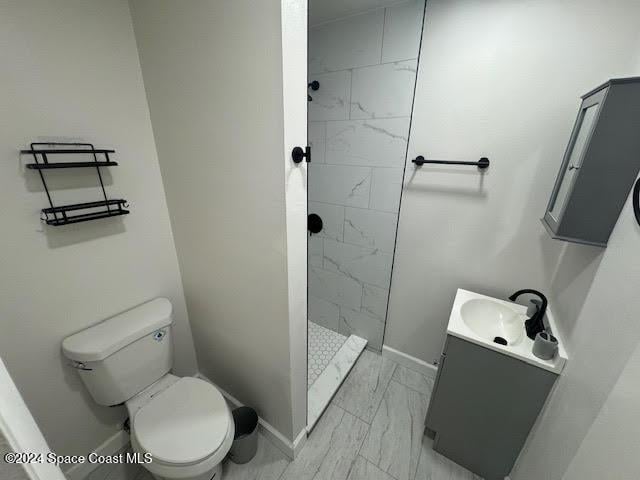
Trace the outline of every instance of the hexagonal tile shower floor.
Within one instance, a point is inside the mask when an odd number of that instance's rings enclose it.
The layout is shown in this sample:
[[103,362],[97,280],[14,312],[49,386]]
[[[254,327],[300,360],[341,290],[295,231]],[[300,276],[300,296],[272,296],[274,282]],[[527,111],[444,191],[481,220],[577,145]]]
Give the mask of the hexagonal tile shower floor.
[[309,320],[308,335],[308,388],[314,383],[318,377],[326,368],[340,348],[346,342],[347,337],[310,321]]

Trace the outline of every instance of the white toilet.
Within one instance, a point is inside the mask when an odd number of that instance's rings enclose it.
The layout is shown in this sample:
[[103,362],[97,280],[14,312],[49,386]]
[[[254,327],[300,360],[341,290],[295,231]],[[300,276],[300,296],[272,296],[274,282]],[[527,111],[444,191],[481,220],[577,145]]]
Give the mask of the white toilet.
[[234,435],[234,423],[230,410],[220,392],[211,384],[199,379],[188,377],[179,378],[169,373],[172,366],[172,305],[166,298],[157,298],[64,339],[62,346],[65,356],[71,360],[97,404],[109,406],[125,403],[129,413],[132,450],[141,454],[151,454],[153,461],[142,465],[157,479],[209,480],[222,478],[221,463],[231,447]]

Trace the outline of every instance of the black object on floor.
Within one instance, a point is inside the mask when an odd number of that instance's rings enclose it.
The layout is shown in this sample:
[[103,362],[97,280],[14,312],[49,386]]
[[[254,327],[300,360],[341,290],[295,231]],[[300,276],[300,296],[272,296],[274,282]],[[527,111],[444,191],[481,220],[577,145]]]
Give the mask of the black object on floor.
[[240,407],[233,410],[232,414],[235,428],[234,441],[229,453],[229,459],[237,464],[241,464],[248,463],[255,455],[257,451],[258,431],[258,416],[255,410],[249,407]]

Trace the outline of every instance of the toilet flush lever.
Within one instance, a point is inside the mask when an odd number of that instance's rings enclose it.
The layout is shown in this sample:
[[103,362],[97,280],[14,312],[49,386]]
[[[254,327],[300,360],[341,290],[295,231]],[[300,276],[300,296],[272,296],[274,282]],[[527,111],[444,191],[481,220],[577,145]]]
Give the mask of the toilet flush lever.
[[74,361],[73,360],[70,364],[71,367],[76,369],[79,370],[88,371],[92,371],[93,369],[86,366],[87,365],[82,362]]

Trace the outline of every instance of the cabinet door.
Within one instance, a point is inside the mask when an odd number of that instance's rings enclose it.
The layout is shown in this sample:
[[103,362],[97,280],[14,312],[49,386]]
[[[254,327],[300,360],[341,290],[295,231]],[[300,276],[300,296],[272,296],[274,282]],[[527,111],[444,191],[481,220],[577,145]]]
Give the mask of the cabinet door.
[[452,336],[447,336],[446,357],[438,383],[432,395],[427,427],[435,432],[434,450],[486,479],[503,478],[508,475],[545,400],[556,378],[555,374],[514,358]]
[[585,152],[588,147],[592,132],[597,119],[601,104],[608,89],[603,89],[583,101],[572,134],[550,203],[548,210],[548,215],[555,230],[562,217],[563,212],[581,167]]

